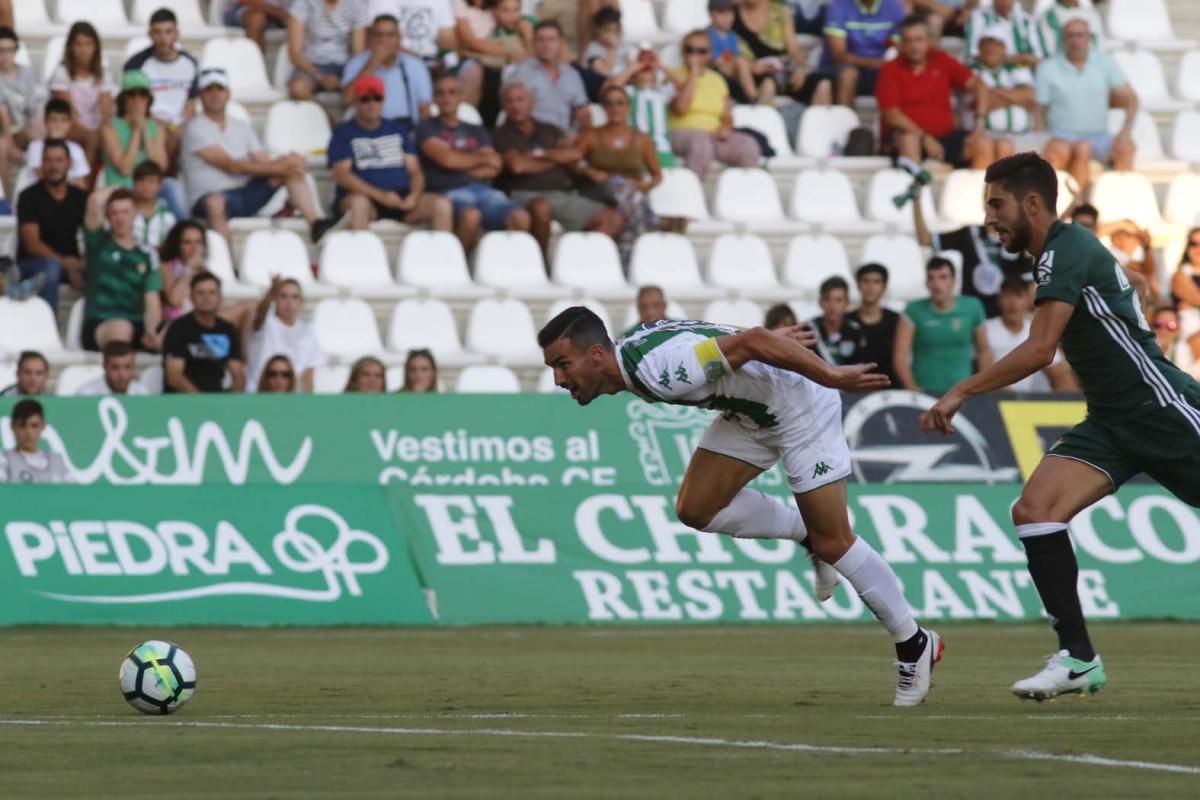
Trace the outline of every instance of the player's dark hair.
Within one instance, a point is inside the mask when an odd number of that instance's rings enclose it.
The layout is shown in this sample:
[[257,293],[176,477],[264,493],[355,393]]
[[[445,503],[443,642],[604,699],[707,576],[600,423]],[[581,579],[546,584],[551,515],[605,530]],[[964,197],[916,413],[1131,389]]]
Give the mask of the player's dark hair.
[[46,119],[52,114],[58,114],[70,116],[72,112],[71,105],[68,100],[61,98],[49,98],[46,102],[43,112],[43,118]]
[[1081,203],[1074,208],[1071,215],[1072,221],[1080,216],[1090,216],[1096,219],[1099,219],[1099,211],[1095,206],[1088,203]]
[[1000,290],[1000,294],[1006,294],[1024,295],[1028,289],[1028,283],[1018,276],[1009,276],[1003,280]]
[[849,297],[849,285],[841,276],[833,276],[823,281],[819,287],[819,297],[822,298],[826,297],[828,293],[840,289]]
[[156,10],[149,18],[149,25],[166,22],[177,24],[177,18],[174,12],[168,8],[164,7]]
[[45,154],[45,153],[54,148],[62,149],[69,159],[70,157],[70,151],[68,145],[67,140],[59,138],[46,138],[43,142],[43,159]]
[[898,30],[902,31],[909,28],[918,26],[923,27],[928,31],[930,30],[929,20],[926,14],[918,12],[914,12],[906,16],[902,19],[897,27]]
[[34,360],[42,361],[43,367],[48,369],[49,365],[45,356],[38,351],[32,350],[24,350],[19,353],[17,364],[18,371],[27,361]]
[[106,343],[102,349],[102,354],[105,364],[111,358],[121,357],[133,354],[135,350],[129,341],[113,340]]
[[190,281],[189,287],[193,289],[198,285],[204,282],[209,281],[216,283],[219,289],[221,285],[221,281],[219,277],[210,271],[204,270],[193,276]]
[[604,6],[594,13],[591,20],[592,25],[594,29],[598,29],[607,25],[613,24],[620,25],[622,17],[620,9],[609,6]]
[[767,329],[772,330],[782,326],[784,322],[789,319],[795,322],[797,318],[794,311],[787,303],[780,303],[770,307],[766,312],[763,325]]
[[1019,203],[1030,192],[1040,195],[1047,209],[1053,214],[1057,206],[1058,177],[1055,170],[1049,162],[1032,152],[1023,152],[996,161],[987,168],[984,181],[989,184],[994,183],[1006,191],[1012,193]]
[[38,401],[31,399],[25,399],[16,403],[10,413],[10,420],[12,425],[16,425],[21,423],[34,416],[45,418],[43,407]]
[[955,264],[947,258],[940,256],[934,256],[926,263],[926,274],[942,269],[947,269],[953,277],[956,273]]
[[538,333],[538,347],[546,348],[554,342],[564,338],[569,340],[573,346],[582,351],[595,344],[600,344],[606,351],[614,348],[603,322],[597,314],[583,306],[572,306],[561,312],[548,322]]
[[860,266],[856,272],[856,281],[861,282],[864,276],[871,274],[876,274],[881,277],[885,286],[889,283],[889,272],[885,266],[876,262],[869,262]]

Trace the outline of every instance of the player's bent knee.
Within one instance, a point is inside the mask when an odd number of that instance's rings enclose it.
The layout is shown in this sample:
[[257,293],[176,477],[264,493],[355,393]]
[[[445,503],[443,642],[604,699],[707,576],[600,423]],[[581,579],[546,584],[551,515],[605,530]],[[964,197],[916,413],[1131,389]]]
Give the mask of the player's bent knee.
[[717,510],[705,508],[701,504],[690,501],[682,492],[676,502],[676,516],[682,524],[701,531],[708,526],[716,515]]

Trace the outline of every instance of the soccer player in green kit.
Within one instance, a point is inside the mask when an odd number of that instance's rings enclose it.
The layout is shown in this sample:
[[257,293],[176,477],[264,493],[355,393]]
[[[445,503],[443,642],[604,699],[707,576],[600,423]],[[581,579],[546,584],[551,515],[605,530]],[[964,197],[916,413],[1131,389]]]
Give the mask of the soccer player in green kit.
[[951,420],[966,398],[1006,387],[1050,364],[1060,343],[1066,359],[1078,376],[1087,405],[1087,418],[1055,442],[1032,474],[1012,510],[1013,521],[1027,554],[1029,571],[1059,638],[1059,649],[1040,672],[1013,684],[1017,697],[1044,700],[1068,693],[1096,693],[1107,683],[1104,666],[1091,645],[1077,594],[1078,565],[1068,534],[1068,523],[1077,513],[1111,493],[1137,473],[1145,472],[1189,505],[1200,506],[1200,385],[1164,358],[1142,312],[1138,287],[1145,279],[1123,269],[1093,234],[1078,225],[1059,222],[1056,216],[1057,177],[1051,165],[1034,153],[1022,153],[994,162],[986,172],[986,223],[1009,252],[1027,251],[1034,257],[1037,307],[1028,339],[988,368],[956,384],[921,419],[922,429],[951,433]]

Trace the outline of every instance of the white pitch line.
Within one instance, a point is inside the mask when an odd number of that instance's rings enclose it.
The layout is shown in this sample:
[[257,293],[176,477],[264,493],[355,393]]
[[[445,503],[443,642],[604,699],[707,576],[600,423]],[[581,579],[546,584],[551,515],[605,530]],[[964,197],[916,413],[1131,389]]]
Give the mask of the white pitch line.
[[1124,714],[1104,715],[1046,714],[1031,713],[1020,715],[950,715],[946,714],[912,715],[900,713],[891,715],[885,714],[857,715],[853,718],[867,720],[894,720],[909,724],[915,721],[1006,721],[1017,719],[1043,721],[1129,721],[1133,722],[1150,721],[1200,721],[1200,716],[1166,716],[1128,715]]
[[[1064,754],[1025,749],[971,750],[960,748],[925,749],[870,746],[841,746],[767,741],[650,734],[614,734],[573,731],[525,731],[502,728],[465,729],[376,727],[337,725],[308,725],[277,723],[245,723],[174,720],[161,720],[151,724],[183,728],[286,731],[299,732],[359,733],[381,735],[406,735],[567,739],[587,739],[658,743],[794,752],[866,755],[981,756],[993,755],[1004,759],[1060,762],[1200,776],[1200,766],[1110,758],[1089,753]],[[21,726],[144,727],[146,723],[135,721],[77,721],[58,719],[0,719],[0,725]]]

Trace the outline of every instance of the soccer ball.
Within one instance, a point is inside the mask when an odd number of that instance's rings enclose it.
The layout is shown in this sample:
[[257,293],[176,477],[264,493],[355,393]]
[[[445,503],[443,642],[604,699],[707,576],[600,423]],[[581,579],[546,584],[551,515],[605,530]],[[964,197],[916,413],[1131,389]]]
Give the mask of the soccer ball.
[[189,701],[195,693],[196,683],[196,671],[191,657],[175,644],[163,641],[150,640],[132,649],[122,662],[119,673],[120,688],[126,701],[136,709],[145,713],[163,715],[175,712]]

